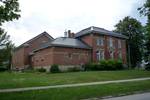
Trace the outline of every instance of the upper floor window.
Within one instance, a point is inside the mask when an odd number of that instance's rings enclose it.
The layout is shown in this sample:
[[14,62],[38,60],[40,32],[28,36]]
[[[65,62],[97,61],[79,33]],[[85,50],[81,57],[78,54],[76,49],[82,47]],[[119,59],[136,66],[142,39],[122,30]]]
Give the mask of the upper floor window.
[[96,57],[98,61],[99,61],[104,59],[104,50],[99,50],[97,51],[96,52]]
[[101,37],[96,40],[96,44],[99,46],[103,46],[104,44],[104,39],[105,38]]
[[118,48],[121,48],[121,40],[118,40]]
[[113,39],[111,38],[109,38],[109,47],[113,47]]

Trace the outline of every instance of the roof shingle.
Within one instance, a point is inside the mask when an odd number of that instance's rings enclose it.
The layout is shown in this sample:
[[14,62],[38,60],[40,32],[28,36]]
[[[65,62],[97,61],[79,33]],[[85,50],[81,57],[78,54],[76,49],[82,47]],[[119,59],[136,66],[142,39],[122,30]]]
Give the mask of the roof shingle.
[[126,39],[128,39],[128,37],[124,35],[120,34],[122,33],[117,33],[110,31],[109,31],[105,29],[93,26],[90,27],[85,29],[84,29],[77,33],[75,35],[76,38],[79,37],[92,33],[95,33],[103,35],[107,35],[116,37]]
[[63,37],[59,37],[61,38],[57,38],[52,41],[53,42],[48,42],[44,44],[42,44],[40,48],[34,51],[37,51],[41,49],[43,49],[49,47],[54,47],[52,46],[59,47],[66,47],[77,48],[86,49],[90,49],[92,48],[83,42],[77,39],[73,38]]

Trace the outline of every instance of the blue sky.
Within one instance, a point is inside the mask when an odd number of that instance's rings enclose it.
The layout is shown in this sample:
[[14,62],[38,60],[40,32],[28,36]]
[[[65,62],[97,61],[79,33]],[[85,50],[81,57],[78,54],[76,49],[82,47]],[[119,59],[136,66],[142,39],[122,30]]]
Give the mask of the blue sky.
[[21,18],[18,20],[12,22],[8,22],[3,25],[5,29],[11,37],[11,39],[17,46],[26,41],[43,32],[43,31],[47,31],[50,35],[54,37],[54,38],[63,36],[65,30],[72,30],[73,32],[77,32],[87,27],[91,26],[95,26],[103,28],[110,30],[114,30],[114,25],[118,23],[118,21],[122,19],[126,16],[130,16],[138,19],[143,25],[147,22],[145,17],[140,17],[140,15],[137,10],[137,8],[142,6],[145,1],[146,0],[29,0],[31,1],[25,0],[19,0],[21,12]]

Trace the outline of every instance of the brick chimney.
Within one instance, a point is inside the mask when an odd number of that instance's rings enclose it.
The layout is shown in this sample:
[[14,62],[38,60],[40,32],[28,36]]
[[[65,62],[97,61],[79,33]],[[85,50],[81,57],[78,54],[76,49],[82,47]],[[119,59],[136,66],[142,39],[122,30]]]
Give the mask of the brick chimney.
[[70,31],[72,30],[68,30],[68,37],[70,38],[74,38],[75,34]]

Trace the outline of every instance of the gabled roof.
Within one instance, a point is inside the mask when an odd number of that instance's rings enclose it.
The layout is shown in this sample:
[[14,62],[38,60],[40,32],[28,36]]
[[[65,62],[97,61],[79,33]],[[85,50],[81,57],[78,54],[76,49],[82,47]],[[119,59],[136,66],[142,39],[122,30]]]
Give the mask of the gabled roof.
[[44,35],[46,36],[51,40],[55,39],[54,38],[46,32],[45,31],[40,34],[29,40],[25,42],[19,46],[14,50],[16,50],[27,44],[28,44],[37,39]]
[[63,37],[59,37],[61,38],[56,38],[56,39],[52,41],[41,45],[42,46],[38,49],[34,51],[36,51],[49,47],[64,47],[77,48],[86,49],[90,49],[92,48],[83,42],[77,39],[73,38]]
[[75,36],[76,38],[79,37],[92,33],[95,33],[103,35],[107,35],[120,38],[127,39],[128,39],[128,37],[124,35],[120,34],[122,33],[117,33],[110,31],[109,31],[105,29],[93,26],[89,27],[80,31],[81,32],[76,33]]

